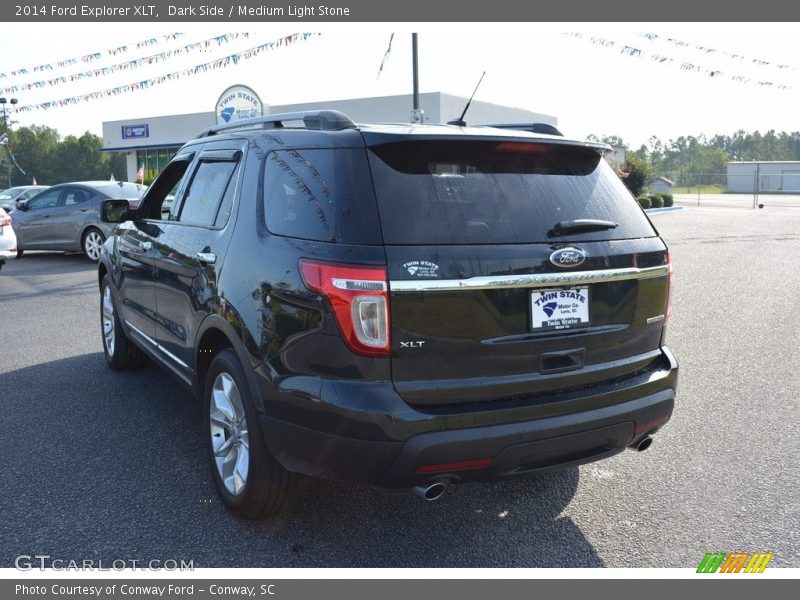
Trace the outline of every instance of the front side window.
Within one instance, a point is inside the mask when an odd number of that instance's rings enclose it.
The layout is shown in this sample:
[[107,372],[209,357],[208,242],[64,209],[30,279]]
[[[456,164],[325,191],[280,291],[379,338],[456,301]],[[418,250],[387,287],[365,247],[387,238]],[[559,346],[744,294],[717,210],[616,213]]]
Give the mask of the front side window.
[[46,191],[29,201],[28,208],[31,210],[46,208],[56,207],[61,193],[61,189]]
[[148,190],[143,200],[142,215],[145,219],[166,221],[176,219],[172,211],[174,207],[175,199],[191,161],[190,157],[184,160],[175,160],[167,166]]

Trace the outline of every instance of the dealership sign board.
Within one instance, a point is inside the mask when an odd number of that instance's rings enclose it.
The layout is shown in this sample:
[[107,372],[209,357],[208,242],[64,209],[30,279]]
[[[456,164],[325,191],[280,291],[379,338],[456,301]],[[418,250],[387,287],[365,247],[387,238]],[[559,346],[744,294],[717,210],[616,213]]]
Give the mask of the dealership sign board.
[[234,85],[225,90],[219,98],[216,105],[216,116],[217,124],[221,124],[230,123],[237,120],[261,116],[263,115],[263,103],[257,94],[249,87],[242,85]]
[[149,124],[136,124],[134,125],[124,125],[121,127],[122,133],[122,139],[126,139],[149,138]]

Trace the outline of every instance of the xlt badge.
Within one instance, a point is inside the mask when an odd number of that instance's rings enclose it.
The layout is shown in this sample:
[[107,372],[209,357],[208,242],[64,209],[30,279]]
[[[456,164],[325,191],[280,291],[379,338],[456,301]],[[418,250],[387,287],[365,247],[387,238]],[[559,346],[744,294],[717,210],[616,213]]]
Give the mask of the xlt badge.
[[425,343],[425,341],[402,341],[400,342],[401,348],[422,348]]

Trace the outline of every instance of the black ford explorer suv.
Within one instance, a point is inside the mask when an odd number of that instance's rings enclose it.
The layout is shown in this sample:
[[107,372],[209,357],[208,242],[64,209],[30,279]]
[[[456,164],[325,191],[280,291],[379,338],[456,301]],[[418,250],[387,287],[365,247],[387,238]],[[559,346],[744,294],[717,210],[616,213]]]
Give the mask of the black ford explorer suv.
[[211,128],[183,147],[150,187],[133,213],[126,202],[106,200],[102,218],[120,224],[105,244],[99,266],[102,329],[106,359],[113,369],[137,367],[148,357],[187,384],[202,401],[211,473],[222,500],[235,513],[252,518],[284,509],[299,474],[415,491],[427,499],[437,499],[447,484],[514,477],[575,466],[613,455],[627,447],[644,449],[672,414],[678,367],[663,338],[669,314],[672,271],[668,249],[643,212],[602,158],[607,146],[508,129],[427,125],[357,125],[340,112],[323,111],[269,116]]

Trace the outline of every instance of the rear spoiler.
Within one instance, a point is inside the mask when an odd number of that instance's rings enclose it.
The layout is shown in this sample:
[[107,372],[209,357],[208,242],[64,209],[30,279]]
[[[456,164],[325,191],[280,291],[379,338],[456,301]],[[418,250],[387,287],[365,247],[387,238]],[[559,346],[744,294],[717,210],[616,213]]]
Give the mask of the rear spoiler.
[[535,133],[559,136],[563,137],[563,133],[553,125],[546,123],[508,123],[506,124],[488,124],[478,125],[481,127],[490,127],[494,128],[520,130]]

